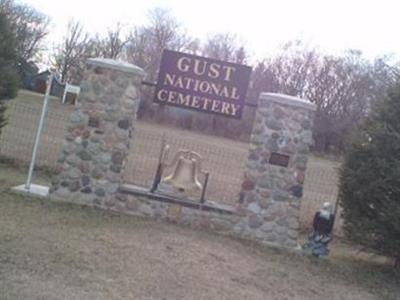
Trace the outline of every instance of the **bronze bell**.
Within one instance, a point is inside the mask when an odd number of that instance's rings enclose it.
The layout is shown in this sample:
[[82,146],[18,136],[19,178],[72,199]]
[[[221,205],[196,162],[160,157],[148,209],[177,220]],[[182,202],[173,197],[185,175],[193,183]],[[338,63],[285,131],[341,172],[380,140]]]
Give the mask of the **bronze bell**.
[[201,172],[200,165],[200,155],[194,152],[186,150],[180,150],[176,155],[174,159],[171,164],[165,165],[169,167],[174,166],[171,174],[163,178],[161,182],[172,186],[177,188],[180,192],[186,191],[197,190],[201,190],[203,187],[198,178],[198,173]]

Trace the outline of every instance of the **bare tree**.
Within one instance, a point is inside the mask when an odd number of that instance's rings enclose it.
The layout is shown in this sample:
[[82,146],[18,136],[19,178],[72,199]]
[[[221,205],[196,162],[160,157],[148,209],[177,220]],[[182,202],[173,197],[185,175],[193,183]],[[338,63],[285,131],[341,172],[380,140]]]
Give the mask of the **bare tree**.
[[133,63],[148,71],[148,67],[153,59],[152,54],[150,50],[151,37],[145,34],[145,31],[141,28],[135,27],[129,34],[128,41],[125,50],[125,56],[128,61]]
[[120,23],[116,23],[118,24],[113,28],[108,30],[107,35],[103,38],[101,38],[97,35],[93,42],[96,46],[95,52],[96,56],[107,58],[116,59],[120,57],[126,44],[127,44],[128,40],[122,36],[122,28]]
[[193,39],[188,41],[187,45],[185,45],[185,52],[186,52],[193,55],[200,55],[201,53],[201,41],[198,39]]
[[20,4],[15,3],[13,0],[0,0],[0,10],[6,14],[16,34],[17,48],[18,57],[21,62],[27,62],[38,59],[38,54],[44,49],[43,40],[48,33],[49,18],[28,5]]
[[130,34],[126,52],[126,57],[129,61],[138,65],[145,69],[151,79],[155,78],[161,58],[162,53],[164,49],[167,49],[180,51],[185,50],[193,40],[189,39],[180,25],[177,21],[171,14],[169,10],[158,8],[156,8],[148,12],[149,20],[149,25],[134,28]]
[[246,63],[248,56],[247,51],[244,45],[240,43],[236,35],[228,33],[219,33],[209,37],[202,50],[202,54],[205,56],[221,60],[226,61],[242,64]]
[[63,42],[57,47],[53,64],[55,68],[61,75],[61,80],[64,82],[71,81],[76,83],[80,81],[84,67],[85,61],[93,53],[95,46],[89,38],[88,34],[84,32],[83,26],[78,22],[70,21],[68,25],[67,34],[64,38]]

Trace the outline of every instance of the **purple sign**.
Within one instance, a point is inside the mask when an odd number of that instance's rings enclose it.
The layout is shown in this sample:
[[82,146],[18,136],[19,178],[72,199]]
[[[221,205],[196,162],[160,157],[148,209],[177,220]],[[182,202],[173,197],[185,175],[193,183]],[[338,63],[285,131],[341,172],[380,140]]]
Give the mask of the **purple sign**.
[[154,101],[157,103],[223,115],[228,117],[241,118],[251,72],[251,68],[247,66],[187,54],[169,50],[164,50],[161,62],[156,88]]

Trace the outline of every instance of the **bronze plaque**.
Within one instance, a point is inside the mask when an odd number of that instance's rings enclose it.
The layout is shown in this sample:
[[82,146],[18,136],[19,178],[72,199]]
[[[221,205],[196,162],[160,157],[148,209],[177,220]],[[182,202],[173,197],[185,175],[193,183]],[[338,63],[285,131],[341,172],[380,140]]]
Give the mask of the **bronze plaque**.
[[289,155],[282,154],[274,152],[272,152],[269,159],[269,163],[273,165],[275,165],[283,167],[288,167],[290,157],[289,156]]

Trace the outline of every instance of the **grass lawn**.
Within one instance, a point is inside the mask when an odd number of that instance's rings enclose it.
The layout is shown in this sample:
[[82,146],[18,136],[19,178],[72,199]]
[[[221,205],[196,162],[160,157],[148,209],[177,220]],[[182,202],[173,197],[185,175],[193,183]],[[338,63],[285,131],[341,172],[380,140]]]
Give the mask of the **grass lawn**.
[[[334,257],[324,260],[276,249],[262,247],[253,243],[228,237],[140,218],[120,215],[104,211],[32,198],[9,192],[8,187],[22,183],[25,177],[18,169],[0,164],[0,299],[241,299],[400,299],[400,273],[383,264],[369,263]],[[34,182],[46,182],[48,178],[39,175]]]

